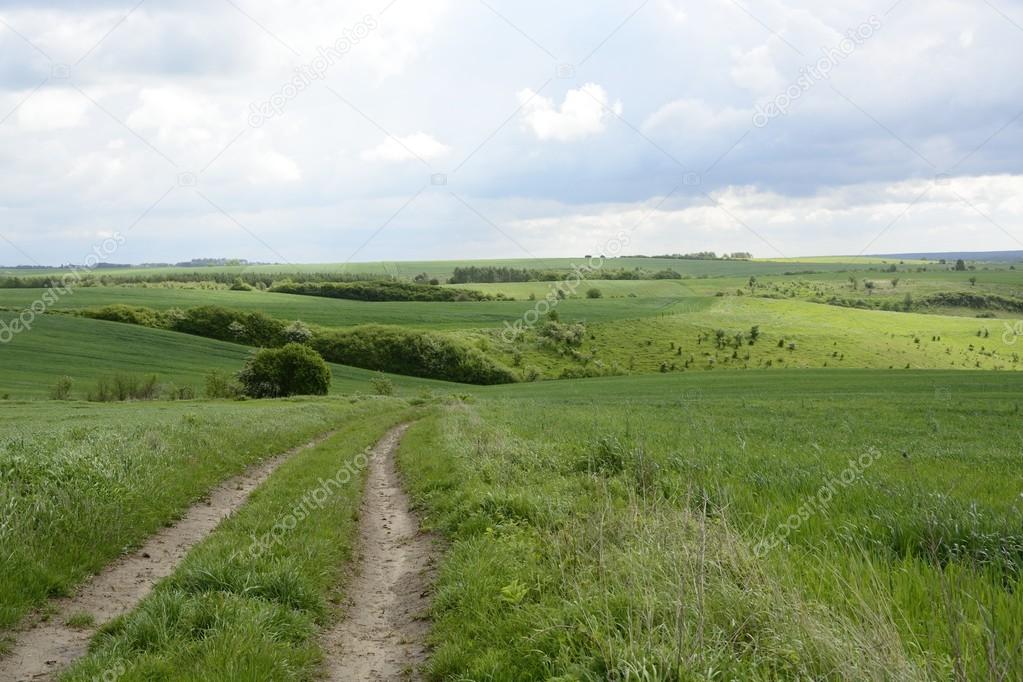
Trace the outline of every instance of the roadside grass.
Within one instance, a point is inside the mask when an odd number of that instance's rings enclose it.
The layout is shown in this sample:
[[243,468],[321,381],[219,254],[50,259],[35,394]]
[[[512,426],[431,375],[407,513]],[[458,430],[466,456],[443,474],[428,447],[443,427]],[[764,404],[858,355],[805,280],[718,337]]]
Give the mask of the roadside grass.
[[[71,398],[82,398],[95,387],[100,378],[123,374],[158,375],[159,382],[168,387],[191,387],[197,397],[202,397],[206,373],[215,370],[232,373],[241,369],[252,348],[246,346],[179,333],[119,323],[60,315],[45,315],[36,318],[33,328],[0,345],[0,394],[16,399],[49,397],[52,389],[61,376],[72,378]],[[372,392],[372,381],[379,373],[331,363],[333,393]],[[459,390],[460,385],[388,374],[400,395],[428,389]]]
[[[432,679],[557,680],[728,679],[1019,679],[1023,674],[1023,604],[1018,600],[1023,563],[1023,477],[1018,466],[1019,420],[1011,402],[1020,382],[1010,374],[908,372],[904,381],[889,372],[839,372],[657,377],[602,379],[514,386],[486,392],[506,396],[452,409],[412,427],[400,449],[400,464],[426,524],[449,537],[452,549],[442,564],[434,606]],[[867,451],[878,455],[849,485],[839,485],[828,505],[802,518],[802,507]],[[764,552],[761,543],[796,514],[797,526]],[[805,396],[794,397],[801,381],[812,386]]]
[[[101,628],[88,655],[63,676],[61,680],[90,680],[116,669],[120,680],[310,680],[317,676],[321,657],[316,639],[321,627],[333,619],[343,591],[343,576],[352,550],[365,471],[360,469],[357,455],[378,441],[387,429],[412,415],[405,402],[377,399],[362,407],[333,437],[286,463],[252,495],[244,507],[189,553],[173,575],[163,581],[134,611]],[[325,486],[324,480],[335,477],[339,483]],[[266,537],[275,538],[271,543],[253,544]]]
[[214,485],[256,461],[305,443],[347,419],[359,419],[375,409],[374,403],[296,400],[267,402],[145,403],[118,405],[71,403],[9,404],[0,412],[0,548],[0,629],[14,626],[30,609],[44,604],[46,598],[69,594],[78,583],[176,517]]

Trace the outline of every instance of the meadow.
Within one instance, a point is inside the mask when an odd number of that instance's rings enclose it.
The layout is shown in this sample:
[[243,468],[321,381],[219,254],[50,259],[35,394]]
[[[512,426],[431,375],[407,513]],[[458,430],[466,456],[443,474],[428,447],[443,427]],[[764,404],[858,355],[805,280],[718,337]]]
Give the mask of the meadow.
[[[128,613],[108,623],[81,623],[93,638],[89,654],[61,674],[63,679],[179,680],[232,679],[315,680],[325,671],[324,633],[345,616],[363,477],[355,476],[268,551],[248,558],[245,551],[327,475],[348,464],[396,424],[410,422],[397,463],[425,530],[439,539],[431,607],[427,680],[496,680],[1010,680],[1023,678],[1023,469],[1020,456],[1023,383],[1013,310],[905,305],[938,294],[963,292],[1023,300],[1023,275],[1009,263],[978,263],[960,273],[932,263],[838,257],[795,261],[710,261],[619,258],[614,267],[677,269],[680,279],[594,280],[542,304],[548,311],[511,338],[506,331],[551,293],[550,281],[456,285],[516,300],[368,302],[177,283],[77,287],[0,348],[0,653],[30,624],[52,617],[54,598],[72,593],[93,574],[175,521],[219,483],[260,462],[331,431],[337,434],[288,460]],[[209,305],[312,326],[311,347],[392,365],[390,374],[331,362],[330,395],[269,400],[208,400],[202,391],[209,372],[236,374],[263,339],[189,329],[189,333],[80,316],[115,303],[173,314]],[[416,378],[420,363],[447,357],[449,340],[508,371],[513,383],[485,386]],[[445,277],[464,264],[568,270],[574,260],[355,264],[352,271]],[[116,375],[158,377],[157,399],[100,404],[83,400],[98,381]],[[13,318],[43,294],[39,289],[0,288],[0,321]],[[343,266],[251,266],[290,277]],[[49,400],[61,376],[72,378],[68,400]],[[868,299],[864,309],[843,299]]]
[[436,588],[433,679],[527,680],[532,679],[1018,679],[1023,672],[1018,647],[1023,631],[1018,594],[1023,556],[1023,478],[1019,466],[1021,380],[1005,373],[792,372],[769,375],[747,373],[583,380],[488,389],[479,403],[449,410],[415,425],[401,452],[410,488],[425,510],[425,522],[453,542]]

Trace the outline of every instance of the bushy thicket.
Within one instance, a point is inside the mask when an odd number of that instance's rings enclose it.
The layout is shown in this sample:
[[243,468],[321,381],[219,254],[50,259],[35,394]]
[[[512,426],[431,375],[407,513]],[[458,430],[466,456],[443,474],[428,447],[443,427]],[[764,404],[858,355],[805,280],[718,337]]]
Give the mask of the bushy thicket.
[[441,334],[382,325],[367,325],[336,331],[309,328],[300,322],[290,323],[256,312],[244,312],[216,306],[203,306],[184,310],[176,309],[161,311],[118,304],[80,312],[85,317],[135,324],[268,348],[277,348],[289,343],[306,343],[329,361],[383,372],[477,384],[512,383],[517,378],[510,369],[493,361],[480,351]]
[[453,289],[430,285],[396,281],[373,281],[344,283],[322,282],[283,283],[273,286],[271,292],[375,302],[386,301],[477,301],[490,300],[494,298],[481,292],[465,289]]
[[252,354],[238,375],[238,379],[243,388],[245,395],[255,398],[273,398],[297,395],[324,395],[328,392],[331,380],[331,372],[323,358],[314,350],[304,345],[296,343],[290,343],[280,348],[261,349]]
[[910,311],[933,307],[959,307],[977,310],[996,310],[1023,313],[1023,299],[1009,297],[993,294],[962,292],[940,292],[914,299],[909,293],[901,299],[883,298],[876,298],[868,300],[860,298],[846,298],[835,296],[820,301],[834,306],[893,311]]
[[357,367],[407,375],[476,384],[496,384],[513,382],[517,379],[511,370],[493,361],[478,350],[439,334],[384,325],[363,325],[349,330],[321,333],[314,337],[310,344],[327,360]]
[[296,339],[292,335],[293,330],[296,334],[303,333],[294,326],[260,312],[246,312],[210,305],[185,309],[155,310],[148,308],[117,304],[95,309],[86,309],[80,313],[86,317],[164,329],[221,340],[266,347],[275,347]]
[[[455,267],[452,277],[448,280],[450,284],[559,281],[568,277],[570,273],[563,271],[484,266]],[[671,269],[651,271],[638,268],[632,269],[594,269],[589,275],[589,279],[617,280],[681,279],[682,275]]]

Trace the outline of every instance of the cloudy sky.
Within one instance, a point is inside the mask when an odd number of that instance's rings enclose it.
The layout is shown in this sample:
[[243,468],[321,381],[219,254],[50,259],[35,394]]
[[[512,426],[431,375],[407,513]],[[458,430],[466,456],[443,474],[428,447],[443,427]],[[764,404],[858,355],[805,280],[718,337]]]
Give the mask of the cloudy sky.
[[0,0],[0,264],[82,262],[104,238],[119,231],[126,239],[108,259],[119,263],[229,256],[261,261],[313,262],[580,255],[597,250],[618,232],[629,234],[629,252],[750,251],[759,256],[1023,249],[1023,2],[1015,0],[888,0],[825,3],[796,0],[514,0],[72,0],[56,1]]

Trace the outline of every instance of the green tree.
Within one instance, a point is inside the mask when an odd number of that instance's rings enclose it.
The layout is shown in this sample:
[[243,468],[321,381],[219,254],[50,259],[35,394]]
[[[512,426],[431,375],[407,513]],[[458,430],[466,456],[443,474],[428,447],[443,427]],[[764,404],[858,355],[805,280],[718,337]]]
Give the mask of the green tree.
[[306,346],[296,343],[290,343],[278,349],[262,349],[252,354],[237,376],[246,395],[256,398],[272,398],[296,395],[325,395],[328,391],[331,380],[331,372],[325,361],[317,352]]

